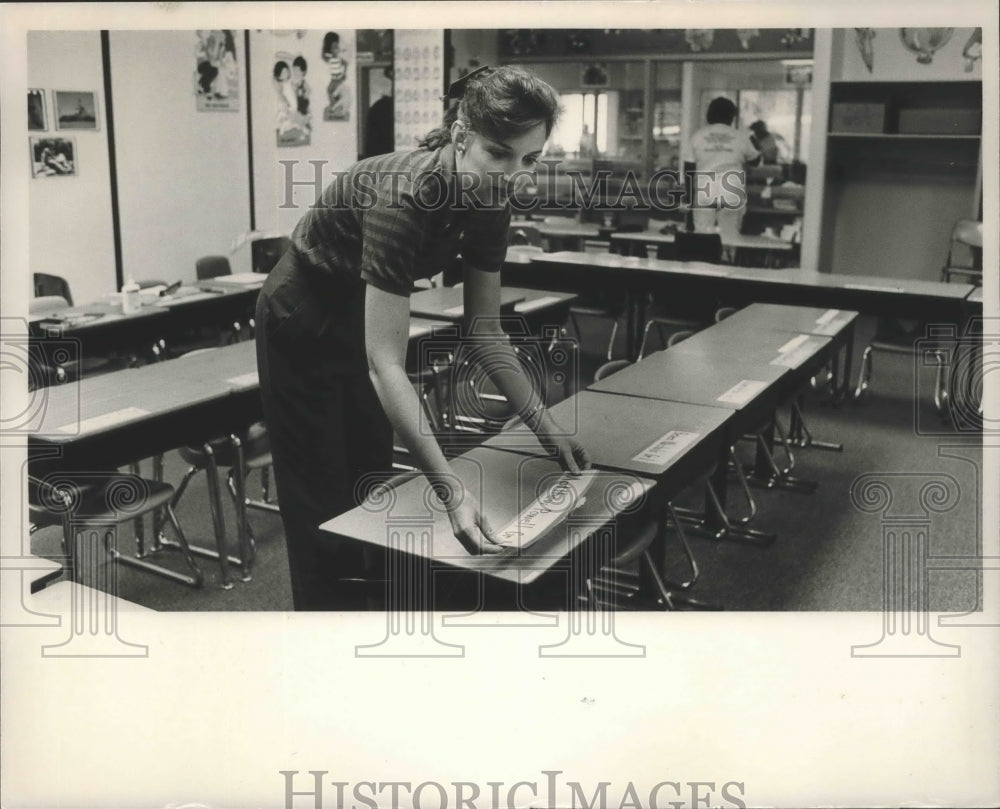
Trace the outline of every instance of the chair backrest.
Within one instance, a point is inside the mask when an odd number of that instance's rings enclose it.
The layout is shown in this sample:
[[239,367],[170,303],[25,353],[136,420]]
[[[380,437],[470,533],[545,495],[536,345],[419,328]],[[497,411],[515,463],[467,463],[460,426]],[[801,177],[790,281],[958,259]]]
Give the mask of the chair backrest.
[[693,233],[679,232],[675,234],[674,249],[675,258],[679,261],[701,261],[713,263],[719,263],[722,255],[722,243],[721,236],[717,234]]
[[716,323],[720,322],[739,311],[737,307],[721,307],[716,310],[714,317]]
[[542,238],[540,233],[536,227],[529,225],[518,224],[510,226],[508,238],[508,245],[533,246],[540,246],[542,243]]
[[667,342],[666,347],[669,348],[686,339],[692,336],[695,332],[691,330],[683,330],[671,334]]
[[594,376],[594,382],[599,381],[627,367],[632,364],[630,360],[626,359],[616,359],[605,363],[596,369]]
[[962,219],[957,221],[953,229],[951,238],[953,242],[964,244],[968,246],[982,248],[983,244],[983,226],[981,221],[965,219]]
[[29,314],[36,315],[49,313],[67,308],[70,305],[66,299],[58,295],[46,295],[48,296],[36,297],[29,300]]
[[73,305],[73,301],[68,282],[63,278],[58,276],[42,273],[34,273],[33,277],[34,291],[35,297],[58,296],[62,297],[69,305]]
[[257,239],[251,243],[251,267],[253,273],[269,273],[287,250],[291,243],[290,238],[286,236],[275,236],[277,237]]
[[204,256],[196,260],[196,275],[198,280],[205,280],[224,275],[232,274],[231,266],[227,257],[220,255],[211,255],[209,256]]

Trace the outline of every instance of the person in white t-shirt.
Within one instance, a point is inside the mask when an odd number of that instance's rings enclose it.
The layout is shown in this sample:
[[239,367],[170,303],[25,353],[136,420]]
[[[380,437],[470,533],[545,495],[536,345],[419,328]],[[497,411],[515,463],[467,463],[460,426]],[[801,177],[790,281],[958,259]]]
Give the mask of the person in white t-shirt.
[[696,131],[689,139],[684,156],[685,174],[689,176],[696,171],[691,185],[694,231],[700,233],[712,233],[718,231],[723,237],[739,235],[746,204],[745,183],[745,167],[747,163],[754,164],[761,158],[748,134],[733,127],[737,112],[735,104],[724,96],[711,100],[706,117],[708,125]]

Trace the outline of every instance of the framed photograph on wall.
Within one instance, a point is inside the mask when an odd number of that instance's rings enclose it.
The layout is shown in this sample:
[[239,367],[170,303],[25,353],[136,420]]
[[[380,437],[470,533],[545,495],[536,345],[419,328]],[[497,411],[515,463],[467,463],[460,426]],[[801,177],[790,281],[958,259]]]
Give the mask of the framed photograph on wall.
[[610,86],[610,74],[607,63],[600,62],[581,65],[580,85],[581,89],[606,88]]
[[95,92],[81,91],[53,91],[55,114],[55,130],[98,130],[98,113],[96,96]]
[[28,131],[45,131],[48,129],[46,117],[45,96],[45,91],[40,89],[29,89],[27,93],[27,105],[28,127]]
[[33,136],[29,138],[31,156],[32,176],[36,178],[41,177],[76,176],[78,172],[76,147],[75,140],[71,138],[55,137],[43,137]]

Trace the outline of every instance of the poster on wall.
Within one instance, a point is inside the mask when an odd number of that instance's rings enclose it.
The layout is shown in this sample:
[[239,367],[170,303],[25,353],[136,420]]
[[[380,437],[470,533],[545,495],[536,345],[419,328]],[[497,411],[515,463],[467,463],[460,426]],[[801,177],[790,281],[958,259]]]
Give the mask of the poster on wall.
[[417,30],[396,30],[394,40],[394,79],[395,83],[394,106],[394,128],[395,146],[397,150],[414,148],[419,139],[441,123],[442,107],[440,99],[444,89],[444,33],[442,29],[421,29]]
[[71,138],[53,137],[36,137],[29,137],[32,166],[32,178],[77,176],[77,167],[75,141]]
[[54,91],[55,121],[55,128],[59,130],[98,130],[96,93],[83,91]]
[[307,76],[308,72],[308,62],[302,54],[289,51],[280,51],[275,54],[275,59],[272,72],[272,83],[277,97],[276,140],[278,147],[291,147],[310,145],[312,125],[311,100],[311,91]]
[[27,97],[28,131],[47,131],[45,104],[45,91],[38,89],[28,89]]
[[321,55],[327,71],[327,83],[326,90],[327,102],[323,114],[323,121],[350,121],[351,93],[347,83],[349,64],[342,50],[339,33],[330,30],[324,36]]
[[230,29],[220,30],[206,30],[197,30],[196,55],[196,67],[194,78],[198,111],[239,111],[239,76],[234,31]]

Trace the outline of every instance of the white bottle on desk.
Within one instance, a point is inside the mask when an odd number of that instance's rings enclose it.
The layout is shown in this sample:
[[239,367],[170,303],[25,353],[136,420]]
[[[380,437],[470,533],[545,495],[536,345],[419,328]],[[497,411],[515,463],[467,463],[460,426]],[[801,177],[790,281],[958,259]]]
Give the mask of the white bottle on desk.
[[141,308],[140,293],[140,285],[130,276],[126,281],[122,288],[122,310],[124,314],[131,314],[137,312]]

